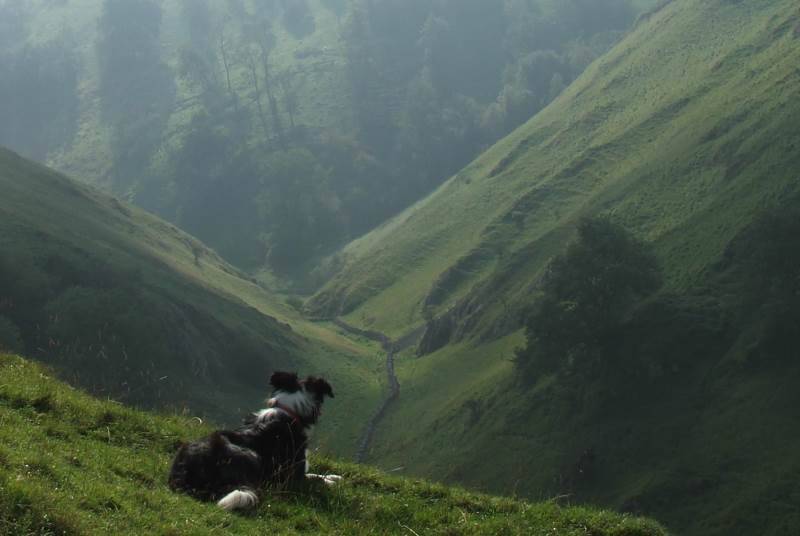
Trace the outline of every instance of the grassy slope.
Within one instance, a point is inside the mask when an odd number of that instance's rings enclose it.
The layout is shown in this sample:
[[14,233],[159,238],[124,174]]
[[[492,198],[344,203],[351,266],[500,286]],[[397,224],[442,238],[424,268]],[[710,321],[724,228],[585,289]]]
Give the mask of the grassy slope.
[[[30,24],[32,43],[46,42],[61,33],[74,36],[75,50],[80,62],[79,89],[80,111],[78,132],[72,144],[48,155],[47,164],[59,170],[95,184],[105,184],[112,164],[110,128],[105,125],[101,116],[95,43],[97,39],[97,22],[102,11],[102,0],[73,0],[61,3],[53,3],[46,0],[31,0],[33,19]],[[276,47],[270,55],[274,72],[279,73],[291,69],[295,74],[294,80],[296,97],[299,104],[296,120],[298,125],[325,128],[350,124],[352,120],[343,54],[339,44],[339,24],[336,14],[324,8],[319,0],[307,0],[315,18],[315,32],[299,40],[286,30],[279,19],[272,26],[276,37]],[[188,42],[187,30],[181,22],[182,16],[179,0],[166,0],[161,3],[163,16],[161,41],[164,61],[177,72],[179,48]],[[196,106],[179,106],[170,118],[165,135],[165,146],[181,144],[188,123],[197,110]],[[252,89],[243,66],[237,61],[232,73],[235,88],[243,103],[252,103]],[[224,10],[221,3],[211,2],[212,18],[217,22],[223,20]],[[193,90],[178,84],[177,103],[194,96]],[[227,27],[228,38],[236,45],[240,39],[233,23]]]
[[603,396],[588,396],[587,403],[552,395],[559,389],[550,376],[523,390],[511,380],[513,348],[523,340],[517,335],[484,346],[459,345],[447,347],[423,359],[404,356],[397,365],[403,395],[380,429],[370,459],[385,468],[403,467],[405,474],[414,474],[497,493],[514,493],[537,500],[565,492],[560,480],[571,473],[583,453],[591,448],[597,457],[574,491],[574,500],[654,516],[679,534],[716,535],[752,533],[778,535],[796,533],[800,525],[796,481],[800,474],[800,465],[795,454],[800,438],[791,409],[800,403],[796,387],[800,374],[797,367],[740,368],[730,360],[703,365],[699,370],[677,376],[652,392],[624,402],[602,402]]
[[[117,273],[140,273],[142,287],[149,289],[170,304],[202,311],[232,330],[250,326],[254,331],[251,336],[272,348],[269,359],[273,365],[326,375],[341,394],[328,417],[319,437],[327,450],[343,454],[352,452],[364,420],[380,398],[380,361],[377,349],[345,337],[332,328],[303,321],[294,310],[252,282],[195,239],[145,212],[93,190],[0,148],[0,246],[4,254],[37,258],[60,254],[101,260]],[[256,388],[233,382],[228,378],[215,378],[222,386],[209,389],[207,380],[199,381],[195,392],[173,393],[170,403],[185,399],[194,411],[208,412],[219,418],[230,418],[259,405],[267,385],[265,376],[263,387]],[[201,250],[199,262],[195,263],[193,250]],[[149,315],[152,311],[135,311],[140,315]],[[218,342],[200,339],[199,343]]]
[[[572,236],[572,226],[582,214],[610,213],[640,236],[653,242],[666,271],[668,289],[680,291],[698,282],[734,235],[757,216],[798,192],[800,101],[800,11],[794,1],[776,0],[739,2],[675,0],[640,23],[614,50],[594,64],[557,101],[417,205],[346,248],[349,261],[344,271],[309,304],[317,312],[346,313],[349,321],[397,336],[424,322],[424,302],[434,288],[443,286],[433,312],[441,314],[466,299],[482,308],[472,334],[500,325],[525,305],[544,266]],[[383,465],[492,490],[513,490],[533,498],[558,487],[554,482],[591,446],[599,453],[598,471],[579,498],[647,512],[690,534],[791,533],[798,528],[797,495],[791,484],[800,470],[792,452],[800,442],[784,408],[796,405],[796,372],[737,370],[731,361],[712,364],[677,382],[686,384],[659,394],[660,402],[640,409],[553,407],[547,378],[522,395],[511,379],[513,349],[525,341],[518,331],[489,344],[477,338],[450,345],[422,359],[404,354],[397,365],[403,395],[381,429],[371,458]]]
[[88,534],[92,533],[153,534],[254,534],[266,531],[277,534],[381,534],[392,533],[501,534],[538,534],[655,535],[665,533],[655,522],[588,509],[559,507],[553,503],[536,504],[479,495],[420,481],[387,477],[371,469],[338,463],[315,457],[314,469],[341,473],[346,481],[335,488],[313,487],[302,490],[278,490],[268,497],[253,516],[228,515],[219,509],[168,491],[165,479],[177,444],[208,432],[209,428],[188,418],[156,416],[127,409],[115,403],[96,401],[51,378],[48,371],[17,357],[0,354],[0,534]]
[[481,281],[502,278],[501,293],[517,304],[548,259],[560,250],[573,222],[584,213],[610,212],[640,235],[656,243],[673,287],[685,287],[715,258],[728,240],[757,213],[796,189],[798,94],[796,65],[800,51],[795,29],[800,15],[792,2],[780,0],[749,2],[702,2],[679,0],[641,22],[614,50],[591,66],[556,102],[487,152],[425,200],[345,249],[350,261],[344,271],[320,293],[311,305],[319,310],[348,313],[349,320],[397,335],[422,322],[423,302],[439,280],[447,282],[434,311],[444,312]]

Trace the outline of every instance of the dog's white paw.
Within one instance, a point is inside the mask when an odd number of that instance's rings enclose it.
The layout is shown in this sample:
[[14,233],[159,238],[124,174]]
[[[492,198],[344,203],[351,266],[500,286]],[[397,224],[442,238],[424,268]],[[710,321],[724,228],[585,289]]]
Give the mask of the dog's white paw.
[[323,481],[326,485],[331,486],[335,485],[342,480],[342,476],[333,474],[324,475],[309,473],[306,474],[306,478],[314,480],[319,480]]
[[258,497],[252,490],[236,490],[228,494],[223,498],[217,502],[217,505],[227,511],[242,510],[252,509],[258,505]]
[[323,475],[325,484],[331,486],[335,485],[341,481],[343,479],[342,476],[333,474],[328,474],[330,475]]

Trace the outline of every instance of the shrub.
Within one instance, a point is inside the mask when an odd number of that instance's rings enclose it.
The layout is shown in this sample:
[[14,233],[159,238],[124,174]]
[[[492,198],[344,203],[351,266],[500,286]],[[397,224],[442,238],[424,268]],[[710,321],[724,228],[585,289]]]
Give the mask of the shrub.
[[649,247],[621,227],[606,219],[585,219],[579,224],[577,240],[550,263],[542,283],[542,295],[526,320],[527,347],[518,352],[518,363],[526,368],[535,365],[539,372],[550,372],[564,370],[587,373],[604,365],[604,345],[639,301],[659,288],[661,280],[658,264]]

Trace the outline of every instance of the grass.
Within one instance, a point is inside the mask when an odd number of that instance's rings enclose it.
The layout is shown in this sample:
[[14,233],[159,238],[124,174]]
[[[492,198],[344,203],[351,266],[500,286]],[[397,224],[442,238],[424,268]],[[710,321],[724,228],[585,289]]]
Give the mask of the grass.
[[[482,414],[486,401],[484,394],[506,378],[513,367],[514,349],[525,341],[520,332],[475,349],[469,344],[451,345],[424,358],[418,358],[410,349],[396,358],[396,373],[401,386],[401,397],[380,428],[368,460],[388,469],[402,466],[413,474],[428,474],[443,480],[453,477],[452,473],[465,465],[452,458],[456,453],[465,451],[484,452],[473,444],[457,444],[450,441],[452,429],[475,421]],[[484,467],[474,466],[471,471],[492,473],[497,482],[503,482],[501,464],[488,464]],[[503,489],[514,489],[513,485]]]
[[[685,0],[674,2],[637,26],[615,49],[594,64],[548,108],[489,150],[427,198],[345,249],[346,267],[311,303],[317,311],[346,313],[351,321],[396,335],[422,323],[425,301],[439,278],[463,259],[480,252],[489,252],[489,258],[451,288],[434,312],[442,313],[485,282],[502,281],[510,306],[519,308],[528,297],[525,291],[538,276],[547,259],[560,252],[565,240],[547,241],[554,233],[564,235],[582,214],[609,213],[641,236],[656,243],[672,288],[685,288],[695,282],[732,236],[756,215],[796,189],[797,137],[797,40],[791,29],[800,22],[794,4],[785,0],[771,0],[758,3],[706,3]],[[506,260],[525,252],[530,269],[523,269],[509,277]]]
[[702,366],[664,379],[670,390],[643,393],[623,407],[591,406],[602,395],[588,393],[589,401],[571,400],[554,378],[542,378],[532,386],[520,387],[507,360],[521,339],[519,319],[536,296],[536,286],[545,266],[571,240],[575,223],[585,215],[608,215],[654,246],[665,273],[665,291],[680,294],[704,285],[731,239],[761,215],[778,210],[798,193],[800,98],[799,10],[791,0],[743,2],[675,0],[640,22],[611,52],[597,61],[550,106],[484,154],[425,199],[344,249],[345,267],[308,305],[317,313],[344,313],[351,323],[396,336],[424,323],[426,316],[456,313],[465,336],[423,358],[405,356],[398,365],[402,395],[378,433],[370,459],[383,466],[494,491],[515,491],[529,498],[558,493],[560,473],[569,471],[588,448],[598,451],[597,475],[580,484],[577,499],[650,513],[684,534],[797,533],[797,500],[787,483],[799,475],[792,451],[800,442],[785,409],[795,404],[790,388],[797,368],[789,362],[780,370],[752,370],[732,357],[754,342],[742,336],[726,354],[679,356]]
[[[397,366],[402,395],[378,431],[368,461],[406,475],[419,475],[492,493],[510,493],[538,501],[561,495],[566,502],[586,503],[653,516],[678,534],[715,535],[750,533],[778,535],[795,533],[800,527],[800,514],[793,483],[800,475],[800,466],[794,453],[800,441],[790,408],[797,404],[798,368],[786,362],[764,368],[736,366],[728,360],[698,360],[688,370],[674,371],[660,381],[614,387],[592,384],[583,396],[576,395],[556,377],[542,377],[532,384],[515,382],[509,359],[522,338],[518,334],[491,343],[450,345],[427,357],[402,356]],[[597,459],[578,476],[572,474],[583,453],[591,448]]]
[[[381,356],[374,347],[351,338],[329,325],[313,323],[301,318],[296,310],[227,263],[200,242],[171,225],[136,208],[88,188],[0,148],[0,258],[11,259],[13,279],[19,279],[8,288],[30,302],[39,291],[50,289],[59,296],[59,277],[48,272],[34,288],[20,286],[28,273],[46,273],[37,267],[56,256],[75,271],[100,265],[123,282],[137,274],[137,288],[153,298],[144,301],[114,302],[115,314],[128,309],[134,320],[156,317],[156,322],[167,323],[176,308],[187,312],[173,328],[163,354],[153,363],[157,377],[167,376],[169,389],[151,393],[152,381],[135,377],[125,378],[135,392],[125,402],[145,404],[149,407],[188,407],[195,415],[211,415],[220,420],[258,408],[267,390],[267,372],[261,379],[228,371],[215,376],[216,387],[208,388],[209,377],[196,376],[185,356],[198,353],[210,361],[235,362],[239,343],[255,344],[259,356],[250,364],[260,371],[266,361],[272,367],[326,375],[339,395],[326,416],[326,424],[319,429],[320,444],[326,452],[344,456],[352,455],[364,422],[381,399]],[[98,385],[98,378],[86,374],[76,378],[78,371],[71,365],[64,365],[55,354],[38,349],[29,335],[27,351],[52,364],[63,375],[90,387]],[[129,357],[137,362],[152,359],[151,355],[133,353]],[[187,376],[195,379],[186,386],[170,383]],[[0,316],[14,313],[7,305],[0,305]],[[153,338],[154,333],[138,333],[133,339]],[[103,319],[87,318],[101,326]],[[196,325],[198,315],[206,320]]]
[[272,492],[253,515],[230,515],[213,506],[170,492],[165,484],[171,458],[179,442],[207,433],[210,427],[184,416],[160,416],[131,410],[115,403],[97,401],[53,379],[50,371],[15,356],[1,355],[0,362],[0,534],[87,534],[96,533],[221,534],[225,533],[254,534],[266,531],[278,534],[475,534],[656,535],[665,533],[656,522],[587,508],[563,508],[554,503],[533,504],[511,499],[481,495],[418,480],[389,477],[373,469],[337,462],[316,456],[312,460],[314,470],[342,473],[345,482],[334,488],[317,486]]

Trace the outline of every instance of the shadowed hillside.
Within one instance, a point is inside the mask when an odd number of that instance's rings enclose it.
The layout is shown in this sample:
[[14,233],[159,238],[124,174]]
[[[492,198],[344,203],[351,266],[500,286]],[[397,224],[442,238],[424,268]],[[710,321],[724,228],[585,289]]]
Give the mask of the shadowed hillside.
[[301,321],[291,308],[225,262],[203,243],[139,209],[95,191],[0,148],[0,347],[36,358],[53,366],[61,376],[99,395],[150,408],[173,407],[232,421],[261,404],[271,371],[285,369],[327,375],[343,393],[342,412],[331,415],[329,432],[337,431],[331,450],[353,452],[360,429],[379,397],[379,388],[369,351],[326,328]]

